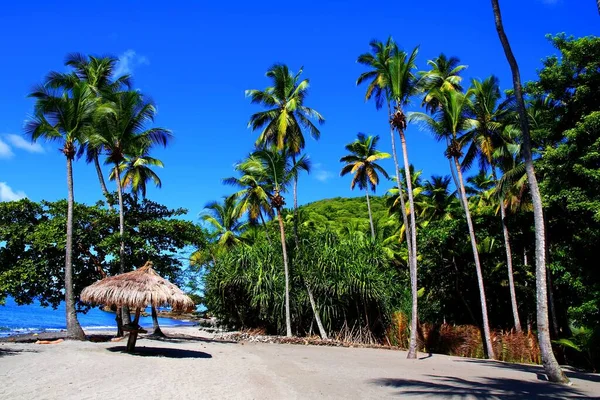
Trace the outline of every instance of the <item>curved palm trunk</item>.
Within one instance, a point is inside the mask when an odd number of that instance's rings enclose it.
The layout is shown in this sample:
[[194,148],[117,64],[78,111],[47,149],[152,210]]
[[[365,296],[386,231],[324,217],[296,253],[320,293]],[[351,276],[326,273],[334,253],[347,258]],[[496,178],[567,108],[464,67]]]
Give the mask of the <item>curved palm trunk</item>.
[[[515,330],[518,332],[522,331],[518,310],[514,280],[512,257],[512,252],[509,233],[506,221],[506,209],[503,196],[501,196],[499,200],[500,206],[502,227],[505,247],[507,260],[508,278],[511,301],[511,305],[513,314]],[[492,165],[492,171],[493,179],[496,184],[498,183],[495,167]]]
[[536,282],[537,322],[538,338],[543,365],[550,382],[570,383],[560,368],[552,349],[549,330],[545,251],[545,233],[543,207],[532,158],[528,120],[522,91],[519,67],[513,53],[504,29],[498,0],[491,0],[495,21],[496,29],[506,57],[511,69],[520,122],[523,138],[523,146],[525,166],[533,205],[536,245]]
[[407,357],[409,359],[415,359],[417,356],[417,339],[418,317],[418,299],[417,276],[417,254],[416,231],[416,223],[411,175],[406,142],[404,131],[400,129],[399,133],[401,140],[403,154],[405,173],[405,178],[407,186],[407,193],[409,202],[410,222],[410,230],[412,246],[412,254],[409,265],[411,285],[412,308],[411,315],[411,322],[409,346]]
[[[117,165],[115,167],[115,173],[119,205],[119,221],[120,243],[119,256],[120,260],[120,264],[119,273],[121,274],[125,272],[125,253],[124,230],[124,208],[122,187],[120,177],[120,172]],[[128,306],[124,306],[122,309],[122,323],[127,324],[131,324],[131,318]]]
[[317,326],[319,330],[320,335],[323,340],[327,340],[328,338],[327,333],[324,327],[320,318],[320,315],[317,308],[316,303],[314,299],[313,293],[308,282],[305,282],[308,294],[309,295],[309,299],[314,316],[317,323]]
[[368,187],[365,192],[366,192],[366,198],[368,209],[369,218],[371,233],[372,239],[375,239],[375,233],[373,220],[371,207],[369,195],[368,191]]
[[454,161],[459,183],[460,196],[461,196],[466,218],[474,257],[480,296],[485,344],[485,346],[488,358],[495,359],[495,356],[491,340],[487,310],[487,304],[483,279],[476,238],[467,200],[462,173],[458,159],[459,158],[454,157]]
[[[412,257],[412,248],[410,231],[408,219],[406,212],[406,207],[403,195],[402,187],[400,177],[400,171],[398,159],[396,149],[395,142],[394,127],[390,121],[390,129],[392,152],[393,157],[395,166],[395,170],[397,182],[397,186],[399,191],[399,196],[401,204],[401,213],[403,218],[403,222],[405,227],[405,235],[407,243],[407,248],[409,264]],[[391,118],[391,106],[388,101],[388,117]]]
[[156,309],[153,305],[151,308],[151,313],[153,324],[153,331],[152,335],[155,336],[165,337],[165,335],[160,328],[158,320],[157,311]]
[[[293,225],[294,233],[294,237],[296,248],[300,247],[299,246],[298,223],[298,217],[299,219],[298,210],[297,191],[298,181],[298,177],[294,175],[293,190],[294,212],[294,221]],[[292,159],[293,165],[296,165],[296,158],[295,154],[292,154]]]
[[75,300],[73,286],[73,268],[72,264],[73,242],[73,220],[74,198],[74,191],[72,167],[72,156],[67,155],[67,179],[68,191],[67,214],[67,224],[66,229],[67,233],[66,240],[65,269],[65,297],[67,332],[67,337],[72,339],[85,340],[85,334],[79,323],[76,312],[75,305]]
[[285,231],[281,211],[278,207],[277,212],[278,220],[280,228],[281,239],[283,258],[284,263],[285,283],[285,301],[286,323],[286,337],[292,337],[291,322],[290,310],[289,297],[289,277],[288,260],[286,244],[285,235]]
[[[109,195],[101,167],[99,161],[99,159],[98,154],[95,154],[93,159],[95,167],[98,177],[102,192],[108,202],[109,196]],[[111,205],[109,201],[109,204],[112,208],[112,203]]]

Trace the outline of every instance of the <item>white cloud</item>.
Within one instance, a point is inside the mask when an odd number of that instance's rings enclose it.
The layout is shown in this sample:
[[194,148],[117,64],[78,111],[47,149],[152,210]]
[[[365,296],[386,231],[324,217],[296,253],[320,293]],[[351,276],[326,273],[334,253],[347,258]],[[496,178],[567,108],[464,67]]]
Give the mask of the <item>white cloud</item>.
[[0,201],[15,201],[27,197],[25,193],[21,191],[16,191],[18,192],[13,191],[13,189],[4,182],[0,182]]
[[44,153],[44,148],[38,143],[33,143],[26,140],[21,136],[13,134],[7,134],[6,137],[9,142],[15,147],[26,151],[32,153]]
[[15,155],[14,154],[11,149],[11,147],[0,139],[0,159],[7,159],[11,158]]
[[147,57],[137,54],[134,50],[130,49],[119,56],[119,60],[117,64],[114,72],[114,76],[121,76],[127,74],[133,74],[135,68],[142,65],[148,65],[149,61]]
[[325,183],[335,175],[330,171],[324,169],[321,163],[316,163],[314,164],[313,165],[313,169],[312,173],[315,178],[319,181]]

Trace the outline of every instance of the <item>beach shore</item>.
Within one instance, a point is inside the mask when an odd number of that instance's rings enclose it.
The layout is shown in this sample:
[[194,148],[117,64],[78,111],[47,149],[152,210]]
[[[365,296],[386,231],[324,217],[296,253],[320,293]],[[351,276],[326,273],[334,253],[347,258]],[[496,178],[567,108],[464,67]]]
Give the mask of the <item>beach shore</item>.
[[[0,399],[178,399],[210,399],[215,398],[238,399],[374,399],[403,397],[426,398],[522,399],[540,397],[553,399],[574,398],[600,398],[600,375],[568,372],[574,384],[571,388],[544,382],[541,367],[436,355],[420,354],[419,360],[407,360],[405,352],[379,349],[349,348],[257,343],[238,343],[217,339],[195,327],[176,327],[162,329],[170,338],[158,340],[143,336],[138,342],[136,355],[124,353],[125,342],[91,342],[67,341],[50,345],[4,341],[0,342]],[[94,335],[111,335],[115,333],[93,331]]]

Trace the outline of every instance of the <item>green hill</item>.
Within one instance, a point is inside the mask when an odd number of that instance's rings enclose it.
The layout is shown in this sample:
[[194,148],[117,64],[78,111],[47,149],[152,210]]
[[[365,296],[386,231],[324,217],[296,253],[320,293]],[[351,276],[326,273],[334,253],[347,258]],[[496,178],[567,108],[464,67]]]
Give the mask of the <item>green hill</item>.
[[[361,231],[367,232],[369,228],[368,211],[367,205],[365,197],[357,197],[349,198],[335,197],[337,198],[325,199],[306,204],[299,207],[300,216],[300,220],[303,221],[303,225],[308,226],[336,231],[343,230]],[[375,225],[389,224],[390,220],[386,203],[387,196],[374,196],[370,198],[371,200],[371,208]]]

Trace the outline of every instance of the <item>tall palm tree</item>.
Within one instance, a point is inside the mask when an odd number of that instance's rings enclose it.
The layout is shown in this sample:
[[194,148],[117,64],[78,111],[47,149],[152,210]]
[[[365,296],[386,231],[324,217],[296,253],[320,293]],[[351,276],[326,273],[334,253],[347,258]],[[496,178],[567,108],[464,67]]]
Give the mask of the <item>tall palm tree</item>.
[[344,176],[350,173],[354,174],[351,184],[352,191],[357,184],[360,189],[365,190],[372,238],[375,239],[375,232],[369,196],[369,188],[375,193],[379,180],[378,172],[382,174],[385,178],[389,179],[389,175],[376,161],[391,157],[390,154],[379,151],[376,148],[380,136],[367,136],[363,133],[358,133],[357,138],[355,141],[345,146],[345,148],[350,154],[341,158],[340,162],[346,163],[341,171],[340,175]]
[[540,191],[535,174],[532,156],[528,119],[522,88],[519,68],[504,29],[500,8],[498,0],[491,0],[497,32],[512,73],[513,83],[522,133],[524,158],[526,171],[533,204],[536,245],[536,278],[537,322],[538,336],[543,365],[550,381],[564,383],[569,383],[568,379],[560,368],[552,349],[549,329],[547,284],[545,254],[546,250],[543,208]]
[[[305,146],[304,130],[308,132],[317,141],[320,137],[320,131],[312,120],[316,120],[318,124],[322,124],[326,121],[320,113],[304,104],[309,88],[309,79],[301,80],[302,68],[294,75],[285,64],[275,64],[267,72],[265,76],[271,80],[271,85],[264,90],[246,90],[246,96],[250,97],[252,104],[262,104],[268,110],[257,112],[251,116],[248,125],[253,130],[262,129],[256,144],[265,147],[275,146],[280,151],[286,150],[291,156],[294,163]],[[293,183],[294,211],[294,233],[297,244],[298,242],[298,231],[297,176]]]
[[434,112],[433,117],[423,113],[411,113],[409,120],[425,123],[434,134],[438,140],[446,140],[450,143],[445,153],[448,158],[452,160],[456,169],[459,191],[469,231],[479,287],[485,342],[488,358],[495,358],[490,334],[487,310],[487,304],[476,237],[466,195],[465,186],[459,159],[463,156],[464,139],[469,137],[464,134],[472,129],[474,125],[473,121],[467,117],[467,111],[471,105],[469,97],[462,92],[450,91],[438,92],[440,107]]
[[[52,72],[48,75],[46,85],[53,88],[71,88],[79,82],[83,82],[88,85],[99,101],[101,101],[107,96],[121,90],[131,88],[131,79],[130,75],[123,75],[118,77],[114,77],[115,66],[119,59],[109,56],[98,57],[92,56],[88,56],[78,53],[72,53],[67,55],[65,65],[73,68],[73,72],[68,73]],[[87,163],[94,163],[94,164],[101,188],[105,198],[109,198],[109,193],[107,189],[99,159],[102,149],[90,145],[90,143],[83,143],[79,148],[78,156],[85,152]]]
[[[479,158],[480,168],[484,170],[490,167],[494,184],[498,186],[497,163],[494,156],[501,147],[507,147],[507,142],[504,133],[509,127],[514,113],[514,98],[510,95],[503,101],[498,80],[495,76],[491,76],[483,81],[473,79],[470,91],[473,96],[472,117],[475,121],[475,127],[471,132],[471,145],[463,161],[463,167],[468,166],[475,157]],[[499,192],[499,206],[506,254],[510,296],[515,329],[520,333],[521,325],[518,310],[514,281],[510,237],[506,219],[506,209],[502,192]],[[500,150],[501,153],[507,153],[507,150]]]
[[74,191],[72,164],[77,151],[77,146],[84,142],[87,134],[92,127],[94,116],[97,111],[93,93],[88,86],[82,83],[77,83],[72,86],[70,90],[55,91],[45,86],[37,87],[29,96],[36,99],[35,109],[33,118],[26,123],[25,130],[33,141],[44,139],[52,141],[58,141],[62,143],[62,151],[66,158],[67,184],[68,190],[66,238],[65,271],[65,294],[67,333],[69,338],[85,340],[85,335],[78,321],[75,306],[75,298],[73,290],[73,267],[72,263],[73,245],[73,225]]
[[[364,53],[357,58],[357,62],[369,68],[359,76],[356,82],[356,85],[367,84],[367,89],[365,93],[365,101],[374,100],[376,109],[380,109],[387,103],[388,116],[391,115],[392,102],[389,85],[389,65],[395,53],[399,51],[398,47],[390,36],[385,43],[375,40],[370,42],[370,52]],[[394,159],[396,181],[399,193],[402,193],[399,161],[398,160],[395,142],[394,128],[390,120],[390,133],[393,161]],[[404,196],[399,196],[401,204],[401,211],[404,227],[409,226],[405,203]],[[407,244],[408,260],[412,259],[412,250],[410,230],[406,229],[405,234]]]
[[110,112],[105,113],[98,122],[95,131],[88,140],[93,147],[103,147],[107,153],[106,163],[112,165],[116,184],[119,203],[119,219],[121,242],[119,255],[120,259],[120,274],[125,272],[124,210],[123,197],[123,189],[120,168],[128,155],[135,154],[141,149],[149,149],[155,145],[167,146],[171,135],[170,131],[163,128],[148,128],[147,125],[153,122],[156,113],[156,109],[153,103],[144,98],[142,94],[136,91],[116,92],[110,99]]
[[236,209],[237,195],[232,195],[223,198],[223,202],[210,202],[205,207],[205,212],[201,215],[201,219],[207,223],[214,231],[217,238],[218,238],[217,245],[221,250],[226,250],[245,242],[241,235],[245,230],[247,226],[247,222],[241,220]]
[[285,281],[285,301],[286,323],[286,336],[292,337],[290,308],[289,299],[289,267],[284,224],[282,214],[282,210],[285,204],[285,200],[282,195],[286,190],[288,185],[293,182],[301,171],[308,171],[310,167],[307,157],[303,156],[299,159],[294,161],[284,151],[280,151],[276,148],[258,150],[251,154],[248,159],[243,162],[241,169],[251,172],[263,183],[263,187],[268,194],[272,208],[276,211],[280,229],[281,242],[284,265]]
[[[390,128],[390,135],[399,195],[403,192],[400,175],[400,168],[396,150],[394,130],[397,129],[403,139],[406,120],[402,120],[402,107],[414,93],[416,80],[413,72],[417,49],[413,50],[410,56],[401,51],[390,36],[385,44],[376,40],[370,42],[371,51],[360,55],[356,61],[370,69],[358,77],[356,84],[368,83],[365,100],[374,99],[376,108],[380,109],[386,101]],[[411,320],[411,334],[408,358],[416,358],[417,313],[416,242],[416,230],[410,229],[405,229],[405,233],[411,280],[411,290],[413,302],[412,308],[413,314]],[[399,196],[404,227],[411,227],[406,210],[404,195]],[[394,102],[399,112],[397,120],[392,115],[392,106]],[[408,154],[404,151],[405,170],[408,170]],[[411,181],[410,177],[406,177],[407,182]],[[403,151],[407,147],[404,142]],[[415,207],[410,207],[410,211]]]
[[[159,189],[162,185],[161,181],[157,174],[151,168],[151,166],[164,167],[164,164],[160,160],[150,157],[146,148],[134,149],[130,156],[125,156],[124,160],[118,168],[123,174],[121,185],[124,191],[129,187],[136,201],[141,193],[142,198],[146,198],[146,192],[148,182],[152,181]],[[153,323],[153,331],[152,335],[161,337],[165,336],[159,326],[157,310],[155,306],[151,306],[151,315]],[[109,177],[112,180],[117,179],[114,168]]]
[[407,122],[403,107],[407,105],[411,97],[417,93],[418,87],[418,81],[413,71],[416,70],[416,59],[418,52],[418,47],[409,54],[403,51],[396,51],[393,55],[388,66],[388,80],[389,94],[395,105],[395,111],[390,117],[392,126],[396,129],[400,136],[404,163],[405,180],[409,205],[409,225],[412,249],[409,263],[410,269],[412,302],[411,323],[411,331],[407,358],[414,360],[417,356],[417,340],[418,306],[417,269],[417,251],[415,210],[413,190],[405,134]]
[[420,77],[419,84],[421,91],[425,93],[422,103],[428,113],[434,112],[439,106],[439,102],[433,94],[436,90],[453,91],[463,91],[461,84],[462,80],[460,73],[466,69],[467,65],[460,65],[460,60],[456,57],[448,57],[442,53],[436,58],[427,62],[430,69],[419,73]]

